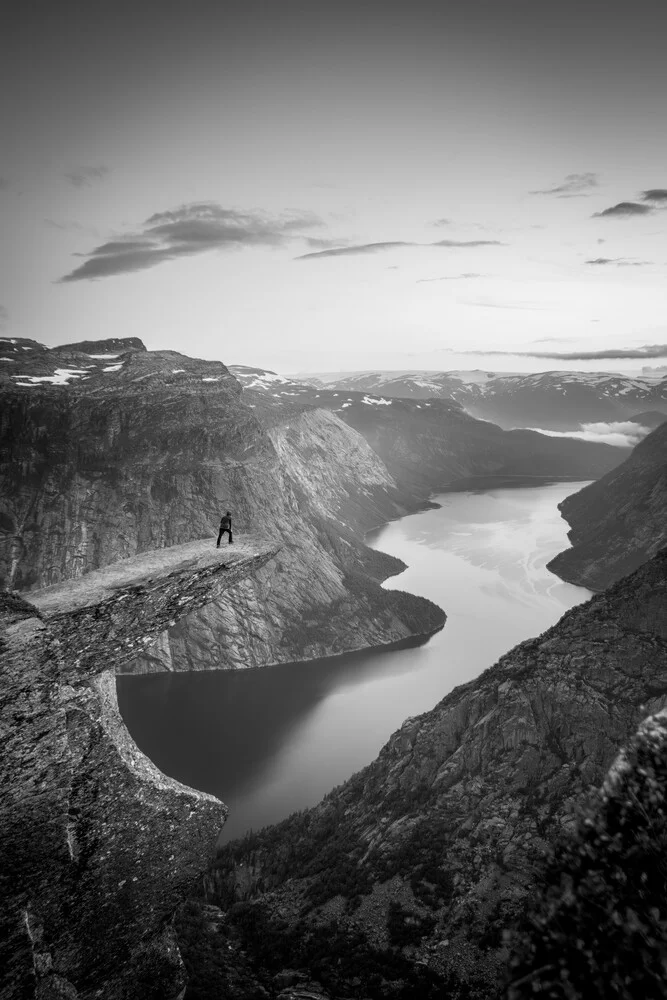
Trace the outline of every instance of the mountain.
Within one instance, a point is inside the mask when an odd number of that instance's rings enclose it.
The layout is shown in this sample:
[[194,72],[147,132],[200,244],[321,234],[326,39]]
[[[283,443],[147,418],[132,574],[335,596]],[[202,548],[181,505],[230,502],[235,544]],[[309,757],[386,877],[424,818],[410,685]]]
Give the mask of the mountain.
[[212,952],[218,956],[217,984],[225,996],[255,995],[236,991],[236,983],[277,997],[288,970],[300,983],[314,983],[321,996],[379,997],[408,996],[497,997],[507,957],[502,931],[514,925],[538,894],[548,849],[572,823],[574,807],[591,785],[601,783],[620,746],[629,739],[644,715],[667,705],[667,549],[631,575],[567,614],[542,636],[519,645],[477,679],[452,691],[433,710],[403,723],[373,763],[326,796],[320,805],[224,848],[210,877],[208,901],[220,908],[217,935],[189,935],[187,918],[181,925],[187,962],[212,974]]
[[596,590],[601,590],[633,571],[667,543],[667,423],[663,423],[637,445],[628,459],[602,478],[567,498],[559,505],[562,515],[571,526],[569,533],[572,547],[558,554],[547,567],[563,579]]
[[293,423],[269,433],[241,398],[241,386],[222,363],[192,359],[172,351],[148,352],[137,341],[107,343],[52,349],[12,344],[20,354],[19,371],[5,372],[0,427],[3,460],[0,469],[0,576],[6,586],[29,593],[137,555],[207,537],[213,546],[221,511],[232,509],[237,542],[255,533],[281,546],[281,553],[272,569],[259,572],[233,592],[223,609],[211,604],[160,638],[154,649],[127,665],[130,670],[263,664],[312,657],[369,645],[391,643],[431,632],[442,625],[445,616],[429,602],[406,595],[394,597],[378,583],[403,565],[363,546],[362,531],[416,506],[414,495],[400,492],[385,466],[364,439],[330,413],[316,410],[296,415]]
[[459,402],[473,417],[494,422],[507,429],[527,427],[561,431],[580,430],[582,424],[626,421],[642,411],[653,410],[667,415],[667,376],[657,379],[646,376],[626,376],[618,374],[557,371],[538,373],[500,373],[483,371],[461,372],[408,371],[402,372],[378,372],[302,375],[302,381],[331,389],[367,392],[392,397],[420,399],[440,398]]
[[493,423],[471,417],[459,403],[442,399],[408,399],[359,391],[326,388],[285,380],[271,372],[235,366],[231,369],[244,387],[243,398],[266,425],[278,424],[293,414],[312,408],[327,408],[363,436],[403,490],[427,493],[471,477],[486,476],[525,476],[584,479],[597,477],[617,465],[630,452],[610,445],[567,438],[553,438],[528,430],[505,431]]

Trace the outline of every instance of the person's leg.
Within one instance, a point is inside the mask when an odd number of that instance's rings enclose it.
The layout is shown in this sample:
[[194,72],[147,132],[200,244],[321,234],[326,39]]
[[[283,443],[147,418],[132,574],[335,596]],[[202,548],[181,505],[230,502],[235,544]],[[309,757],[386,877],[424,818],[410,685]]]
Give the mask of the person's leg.
[[217,547],[219,547],[223,534],[223,530],[224,529],[220,528],[218,537],[217,542]]
[[229,530],[229,544],[232,544],[233,542],[233,537],[231,527]]

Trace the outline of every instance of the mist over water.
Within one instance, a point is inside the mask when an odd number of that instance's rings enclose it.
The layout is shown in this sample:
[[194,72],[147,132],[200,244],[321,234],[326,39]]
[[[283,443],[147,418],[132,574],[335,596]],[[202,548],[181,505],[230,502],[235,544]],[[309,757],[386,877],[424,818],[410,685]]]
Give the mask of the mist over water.
[[120,710],[136,743],[166,774],[221,798],[231,809],[221,839],[225,841],[283,818],[295,810],[315,804],[328,791],[372,760],[392,733],[408,717],[430,709],[455,686],[472,679],[520,641],[538,635],[556,622],[567,609],[589,598],[589,591],[563,583],[545,569],[546,563],[567,545],[566,527],[556,505],[585,483],[556,483],[538,486],[497,487],[435,496],[441,507],[412,515],[386,525],[369,536],[370,545],[403,559],[409,567],[384,585],[429,597],[448,612],[446,627],[424,645],[251,670],[118,677]]

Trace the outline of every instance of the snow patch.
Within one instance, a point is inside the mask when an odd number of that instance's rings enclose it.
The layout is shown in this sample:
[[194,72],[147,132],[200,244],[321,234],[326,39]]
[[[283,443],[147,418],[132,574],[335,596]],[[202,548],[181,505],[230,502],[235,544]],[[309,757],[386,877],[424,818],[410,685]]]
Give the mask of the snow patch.
[[393,399],[386,399],[383,397],[375,397],[363,396],[362,403],[369,405],[392,405]]
[[216,382],[220,381],[220,377],[203,377],[202,380],[204,382]]
[[87,356],[94,359],[103,360],[113,360],[120,356],[119,354],[88,354]]
[[70,379],[79,378],[89,373],[84,369],[55,369],[54,375],[48,376],[39,376],[21,375],[11,376],[16,379],[24,379],[27,381],[21,382],[16,382],[17,385],[28,386],[43,383],[50,383],[54,385],[67,385]]
[[172,370],[172,374],[183,373],[186,371],[183,369],[176,369]]
[[123,366],[123,362],[117,364],[108,366],[102,369],[103,372],[114,372],[120,370]]

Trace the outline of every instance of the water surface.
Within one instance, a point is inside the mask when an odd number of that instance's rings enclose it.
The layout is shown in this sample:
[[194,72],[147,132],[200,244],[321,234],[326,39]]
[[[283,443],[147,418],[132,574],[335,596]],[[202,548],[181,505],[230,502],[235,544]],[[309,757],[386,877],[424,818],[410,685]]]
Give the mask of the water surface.
[[280,819],[311,804],[370,761],[405,718],[430,709],[456,685],[472,679],[517,643],[545,631],[569,608],[591,596],[587,590],[561,582],[546,570],[546,563],[567,545],[566,526],[556,507],[560,501],[586,484],[569,482],[535,486],[498,487],[443,494],[434,498],[442,507],[411,515],[386,525],[369,536],[370,545],[403,559],[409,568],[384,585],[429,597],[448,612],[446,627],[424,645],[258,669],[118,677],[120,710],[137,744],[164,772],[191,786],[214,793],[229,805],[231,812],[222,837],[226,840]]

